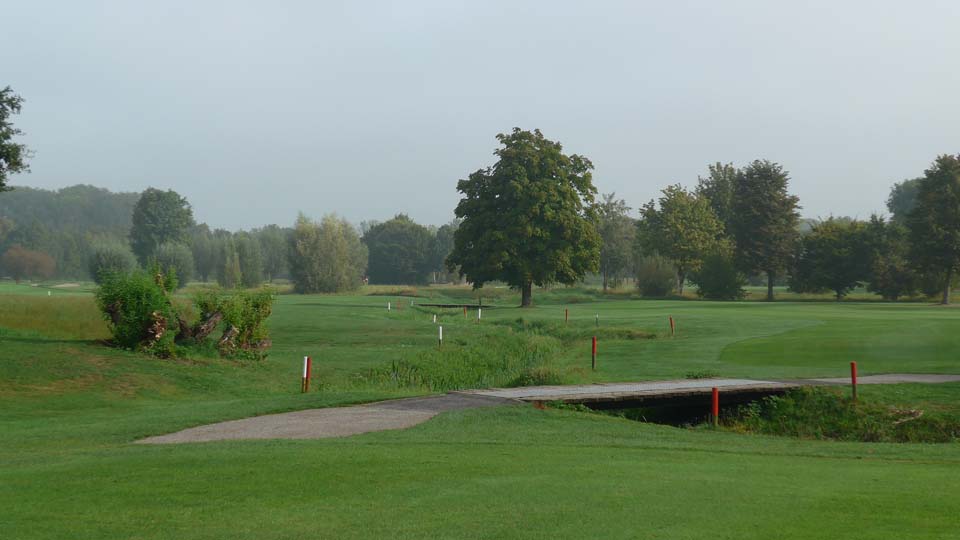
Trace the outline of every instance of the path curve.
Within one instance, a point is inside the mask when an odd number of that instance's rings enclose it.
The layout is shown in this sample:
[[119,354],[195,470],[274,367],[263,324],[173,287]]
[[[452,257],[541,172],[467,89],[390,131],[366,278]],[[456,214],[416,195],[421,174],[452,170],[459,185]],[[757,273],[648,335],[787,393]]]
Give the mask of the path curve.
[[307,439],[341,437],[376,431],[408,428],[426,421],[444,411],[516,404],[514,400],[496,397],[452,393],[445,395],[392,400],[354,406],[314,409],[252,417],[190,428],[170,434],[150,437],[136,442],[143,444],[158,444],[204,442],[222,440],[275,439]]
[[[614,399],[618,397],[690,395],[709,391],[713,387],[721,388],[722,392],[754,388],[781,389],[809,386],[849,384],[848,378],[830,378],[789,380],[718,379],[707,379],[641,382],[637,383],[600,383],[587,385],[526,387],[464,391],[443,395],[391,400],[361,405],[315,409],[259,416],[190,428],[174,433],[146,438],[136,442],[143,444],[189,443],[224,440],[277,439],[306,439],[344,437],[369,432],[409,428],[424,422],[445,411],[488,407],[530,402],[559,400],[581,402],[593,399]],[[941,383],[960,382],[960,375],[926,374],[886,374],[863,376],[858,379],[859,384]]]

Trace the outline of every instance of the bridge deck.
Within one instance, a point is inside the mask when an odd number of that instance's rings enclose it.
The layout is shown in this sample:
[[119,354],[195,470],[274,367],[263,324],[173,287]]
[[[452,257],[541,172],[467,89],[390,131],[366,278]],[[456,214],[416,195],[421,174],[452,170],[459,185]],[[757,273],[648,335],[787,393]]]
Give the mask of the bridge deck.
[[[604,383],[570,386],[544,386],[464,391],[464,393],[534,402],[551,401],[562,401],[568,403],[639,402],[708,395],[716,386],[724,396],[766,395],[782,393],[789,389],[804,386],[819,386],[849,384],[849,378],[833,378],[786,380],[763,380],[720,378],[703,379],[659,381],[624,383]],[[937,383],[960,381],[960,375],[889,374],[858,377],[858,384]]]

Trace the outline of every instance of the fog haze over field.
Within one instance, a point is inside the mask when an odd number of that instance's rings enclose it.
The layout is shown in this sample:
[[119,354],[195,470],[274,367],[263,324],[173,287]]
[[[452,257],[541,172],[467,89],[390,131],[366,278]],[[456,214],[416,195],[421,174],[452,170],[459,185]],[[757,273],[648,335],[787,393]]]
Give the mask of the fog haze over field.
[[175,189],[190,200],[200,221],[227,228],[292,223],[299,209],[315,217],[334,210],[354,222],[405,212],[420,222],[439,224],[453,218],[457,180],[494,162],[495,134],[513,128],[536,129],[596,164],[594,181],[601,192],[615,191],[635,208],[672,182],[692,186],[715,160],[741,164],[758,157],[780,162],[789,170],[805,216],[850,215],[862,217],[881,210],[892,182],[920,175],[937,154],[960,152],[959,4],[955,2],[824,2],[796,4],[761,2],[404,2],[284,2],[158,3],[37,1],[6,4],[0,36],[0,87],[8,84],[25,99],[23,114],[13,119],[35,153],[31,174],[12,177],[12,183],[51,189],[84,182],[121,191],[139,191],[149,186]]

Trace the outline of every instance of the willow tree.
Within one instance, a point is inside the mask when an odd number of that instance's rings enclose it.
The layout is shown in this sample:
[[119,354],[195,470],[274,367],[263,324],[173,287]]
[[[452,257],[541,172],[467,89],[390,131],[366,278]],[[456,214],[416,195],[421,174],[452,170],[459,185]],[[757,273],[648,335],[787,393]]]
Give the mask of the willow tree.
[[564,154],[560,143],[546,139],[539,130],[526,131],[515,128],[511,133],[496,135],[502,146],[493,152],[499,159],[492,167],[478,170],[459,182],[457,188],[463,195],[454,213],[463,221],[454,236],[454,249],[445,261],[451,272],[459,266],[459,272],[478,289],[490,281],[502,281],[521,292],[521,307],[532,306],[532,287],[555,283],[572,284],[582,280],[586,273],[598,271],[601,240],[596,228],[597,214],[594,202],[597,189],[592,184],[592,164],[586,157]]

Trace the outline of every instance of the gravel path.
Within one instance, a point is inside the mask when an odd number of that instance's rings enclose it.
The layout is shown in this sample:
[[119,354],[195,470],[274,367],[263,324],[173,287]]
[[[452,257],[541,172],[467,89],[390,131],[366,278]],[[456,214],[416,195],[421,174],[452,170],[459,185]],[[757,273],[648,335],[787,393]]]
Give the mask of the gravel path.
[[363,405],[306,410],[286,413],[266,415],[189,428],[175,433],[147,438],[136,442],[144,444],[156,444],[202,442],[221,440],[258,439],[304,439],[342,437],[376,431],[408,428],[426,421],[443,411],[513,404],[517,401],[495,397],[460,394],[393,400]]
[[[376,431],[408,428],[424,422],[444,411],[515,404],[524,401],[548,401],[567,398],[576,402],[590,396],[600,399],[613,399],[620,396],[678,395],[700,393],[716,386],[726,391],[780,388],[815,385],[848,384],[849,378],[822,378],[787,381],[771,381],[740,379],[710,379],[597,384],[573,386],[550,386],[479,390],[435,396],[393,400],[355,406],[315,409],[260,416],[195,427],[170,434],[146,438],[136,442],[144,444],[161,444],[253,439],[305,439],[342,437]],[[859,384],[934,383],[960,382],[960,375],[912,374],[863,375],[857,379]]]

